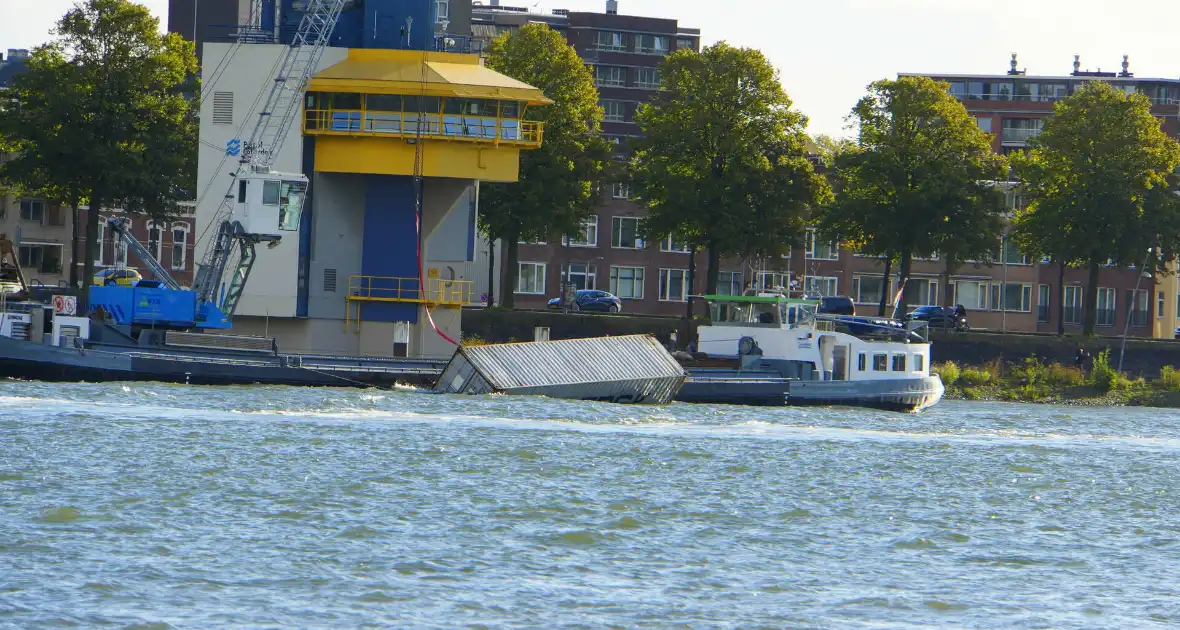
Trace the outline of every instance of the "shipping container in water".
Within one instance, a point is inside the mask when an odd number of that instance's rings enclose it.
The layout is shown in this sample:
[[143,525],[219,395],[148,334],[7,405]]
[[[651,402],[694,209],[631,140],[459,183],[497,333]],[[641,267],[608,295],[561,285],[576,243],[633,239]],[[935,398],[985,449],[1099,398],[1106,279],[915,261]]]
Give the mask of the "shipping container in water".
[[642,404],[666,404],[671,401],[686,377],[683,368],[655,338],[647,335],[626,336],[463,347],[456,351],[435,386],[440,393],[538,395],[556,398]]

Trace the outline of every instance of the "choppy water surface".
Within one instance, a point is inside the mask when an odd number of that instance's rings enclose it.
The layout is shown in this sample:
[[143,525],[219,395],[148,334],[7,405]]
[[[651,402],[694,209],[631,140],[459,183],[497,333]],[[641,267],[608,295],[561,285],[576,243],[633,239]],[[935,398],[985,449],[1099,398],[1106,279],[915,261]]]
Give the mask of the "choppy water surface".
[[1175,627],[1180,622],[1180,415],[1171,411],[948,403],[916,416],[843,409],[812,410],[690,406],[647,408],[515,398],[454,398],[407,392],[274,388],[208,388],[162,385],[60,385],[0,382],[0,627],[168,627],[841,627]]

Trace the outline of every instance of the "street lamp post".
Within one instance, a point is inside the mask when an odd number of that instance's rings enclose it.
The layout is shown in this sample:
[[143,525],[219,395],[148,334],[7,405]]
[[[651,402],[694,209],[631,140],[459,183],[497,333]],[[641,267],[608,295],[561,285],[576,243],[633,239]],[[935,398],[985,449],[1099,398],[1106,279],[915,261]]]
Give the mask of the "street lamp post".
[[1141,281],[1145,277],[1151,277],[1151,275],[1147,270],[1147,265],[1153,255],[1153,250],[1149,249],[1139,273],[1134,291],[1130,300],[1128,300],[1128,311],[1124,320],[1124,329],[1122,335],[1119,359],[1118,364],[1117,371],[1121,373],[1123,369],[1127,337],[1129,329],[1129,325],[1139,293]]

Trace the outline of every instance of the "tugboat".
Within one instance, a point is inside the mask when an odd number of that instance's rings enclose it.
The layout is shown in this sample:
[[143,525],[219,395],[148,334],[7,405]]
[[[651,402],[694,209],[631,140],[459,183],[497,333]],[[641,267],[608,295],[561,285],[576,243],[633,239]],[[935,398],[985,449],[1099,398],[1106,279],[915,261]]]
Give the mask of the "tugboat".
[[818,313],[820,300],[789,298],[778,292],[759,292],[751,295],[733,296],[708,295],[701,298],[709,303],[710,325],[698,327],[697,350],[712,367],[693,367],[703,361],[686,361],[689,377],[676,397],[683,402],[771,405],[837,405],[866,407],[914,413],[938,403],[945,390],[939,377],[930,373],[930,343],[927,322]]

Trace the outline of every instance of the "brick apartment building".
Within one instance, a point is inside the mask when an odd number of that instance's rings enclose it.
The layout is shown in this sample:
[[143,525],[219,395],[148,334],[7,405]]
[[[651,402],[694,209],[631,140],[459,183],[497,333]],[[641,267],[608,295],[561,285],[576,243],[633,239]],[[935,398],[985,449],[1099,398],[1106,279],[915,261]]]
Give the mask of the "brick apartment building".
[[[688,252],[680,243],[644,243],[637,230],[644,210],[630,199],[626,186],[618,183],[603,185],[601,204],[581,232],[556,243],[523,243],[519,249],[516,305],[521,308],[543,308],[549,298],[559,295],[564,273],[574,287],[608,290],[623,299],[625,312],[681,314],[690,291],[687,285]],[[620,157],[625,153],[628,140],[640,135],[634,117],[637,108],[659,90],[659,66],[665,56],[681,48],[700,49],[700,29],[681,27],[675,19],[619,15],[617,1],[607,1],[605,13],[562,11],[536,13],[524,8],[476,4],[472,11],[472,34],[478,49],[503,32],[510,32],[529,22],[543,22],[563,33],[594,74],[604,112],[603,134],[618,146]]]

